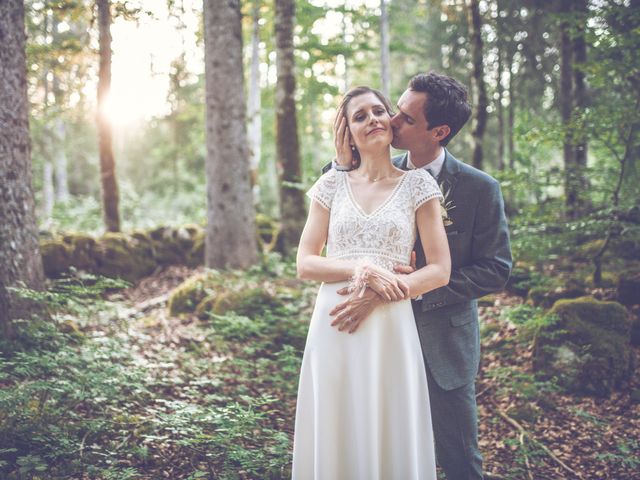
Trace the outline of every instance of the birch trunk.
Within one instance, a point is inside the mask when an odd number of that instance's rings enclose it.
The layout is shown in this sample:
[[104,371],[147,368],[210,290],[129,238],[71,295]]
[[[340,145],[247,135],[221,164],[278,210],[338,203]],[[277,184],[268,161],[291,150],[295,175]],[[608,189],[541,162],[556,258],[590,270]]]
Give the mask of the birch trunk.
[[206,166],[207,188],[207,217],[208,221],[205,246],[205,264],[212,268],[246,268],[257,260],[257,245],[255,223],[255,212],[252,200],[247,139],[242,47],[240,0],[229,0],[224,2],[204,0],[205,61],[206,119],[206,137],[207,153]]
[[262,140],[261,133],[262,126],[261,119],[261,86],[259,48],[260,39],[259,34],[259,3],[255,4],[253,14],[253,27],[251,41],[251,52],[250,83],[248,93],[248,127],[249,149],[249,161],[250,165],[254,204],[258,205],[260,198],[260,186],[258,178],[258,172],[261,156],[261,144]]
[[44,278],[39,248],[32,189],[30,143],[28,116],[27,79],[25,45],[24,0],[2,0],[0,4],[0,87],[0,327],[5,338],[13,336],[12,319],[27,318],[31,306],[20,299],[8,289],[23,285],[32,289],[42,289]]
[[390,67],[389,34],[389,22],[387,6],[387,0],[380,0],[381,15],[380,19],[381,33],[381,68],[382,92],[388,99],[390,95]]

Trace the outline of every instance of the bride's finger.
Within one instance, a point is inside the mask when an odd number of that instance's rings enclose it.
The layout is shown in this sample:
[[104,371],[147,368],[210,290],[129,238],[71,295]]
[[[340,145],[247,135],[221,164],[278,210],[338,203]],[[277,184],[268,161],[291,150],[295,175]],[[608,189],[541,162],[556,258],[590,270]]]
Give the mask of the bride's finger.
[[398,285],[402,292],[402,298],[405,299],[409,297],[410,291],[409,285],[403,280],[401,279],[397,279]]

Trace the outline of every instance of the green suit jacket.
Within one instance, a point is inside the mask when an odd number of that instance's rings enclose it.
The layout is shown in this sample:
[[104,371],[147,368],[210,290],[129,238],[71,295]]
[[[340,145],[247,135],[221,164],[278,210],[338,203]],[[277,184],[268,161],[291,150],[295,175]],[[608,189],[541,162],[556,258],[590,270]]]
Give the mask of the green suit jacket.
[[[498,182],[487,174],[459,161],[445,150],[445,159],[438,183],[452,206],[447,213],[453,224],[445,227],[452,259],[452,270],[449,284],[426,294],[412,303],[424,356],[428,366],[439,386],[447,391],[458,388],[474,381],[479,366],[480,350],[477,298],[502,289],[508,280],[512,265],[509,237],[502,194]],[[426,260],[419,237],[415,246],[418,268],[425,266]],[[406,171],[408,155],[404,154],[393,158],[393,164]]]

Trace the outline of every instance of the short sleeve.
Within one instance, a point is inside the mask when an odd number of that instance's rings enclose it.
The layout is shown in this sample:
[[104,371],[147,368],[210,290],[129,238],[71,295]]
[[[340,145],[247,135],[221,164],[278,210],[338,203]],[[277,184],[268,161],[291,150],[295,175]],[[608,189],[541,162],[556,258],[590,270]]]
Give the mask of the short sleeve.
[[417,169],[409,172],[412,174],[410,180],[411,184],[412,196],[414,204],[414,210],[416,210],[426,202],[436,197],[442,203],[444,198],[442,193],[435,180],[425,169]]
[[340,172],[338,172],[332,168],[322,175],[307,192],[307,196],[313,200],[315,200],[321,205],[328,210],[331,210],[332,203],[336,190]]

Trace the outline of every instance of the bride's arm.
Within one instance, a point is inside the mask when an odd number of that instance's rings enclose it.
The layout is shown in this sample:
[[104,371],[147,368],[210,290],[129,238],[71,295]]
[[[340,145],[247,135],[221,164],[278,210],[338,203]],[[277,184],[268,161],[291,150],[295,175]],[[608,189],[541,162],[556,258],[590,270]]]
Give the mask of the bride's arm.
[[298,278],[326,282],[337,282],[351,279],[355,272],[356,262],[324,257],[321,254],[327,239],[329,222],[330,212],[316,201],[312,199],[306,223],[301,236],[296,258]]
[[439,200],[435,198],[426,202],[416,210],[416,221],[423,249],[428,262],[426,266],[409,274],[403,278],[409,286],[411,298],[448,284],[451,271],[451,260],[448,242],[441,215]]

